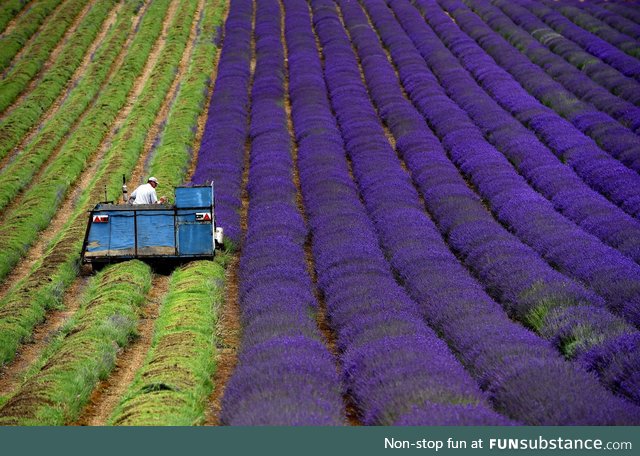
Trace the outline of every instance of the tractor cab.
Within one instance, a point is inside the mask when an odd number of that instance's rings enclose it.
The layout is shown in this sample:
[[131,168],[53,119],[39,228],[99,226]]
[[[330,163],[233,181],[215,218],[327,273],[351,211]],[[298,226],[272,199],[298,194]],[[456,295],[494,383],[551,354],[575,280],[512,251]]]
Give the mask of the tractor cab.
[[147,205],[117,204],[110,202],[101,202],[91,209],[82,250],[82,263],[99,267],[104,264],[133,259],[138,259],[157,264],[178,263],[198,259],[212,259],[215,254],[215,248],[223,243],[223,228],[216,227],[214,207],[215,196],[213,185],[179,187],[175,188],[175,204],[151,204]]

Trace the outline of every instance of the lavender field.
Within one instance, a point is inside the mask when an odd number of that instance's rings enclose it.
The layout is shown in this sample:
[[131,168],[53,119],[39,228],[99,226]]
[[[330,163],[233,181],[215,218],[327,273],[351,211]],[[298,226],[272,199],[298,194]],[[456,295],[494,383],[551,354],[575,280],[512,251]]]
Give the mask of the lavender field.
[[[619,0],[51,0],[25,2],[15,0],[0,5],[0,425],[226,425],[399,426],[640,425],[640,2]],[[87,213],[98,201],[120,200],[123,176],[131,190],[156,175],[159,195],[172,195],[176,186],[214,183],[216,225],[224,229],[225,243],[213,258],[163,270],[134,259],[88,272],[79,264]]]
[[225,387],[220,416],[221,424],[341,425],[347,421],[368,425],[601,425],[640,423],[640,76],[639,8],[632,3],[476,0],[311,0],[232,0],[215,85],[193,182],[201,183],[213,174],[218,194],[218,221],[237,249],[240,343],[237,364]]

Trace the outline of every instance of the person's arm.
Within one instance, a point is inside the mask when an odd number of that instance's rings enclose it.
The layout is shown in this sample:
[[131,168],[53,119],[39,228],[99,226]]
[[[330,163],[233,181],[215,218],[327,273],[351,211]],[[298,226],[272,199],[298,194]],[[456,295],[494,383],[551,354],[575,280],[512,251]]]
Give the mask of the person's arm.
[[155,204],[158,202],[157,195],[155,189],[152,188],[152,190],[150,193],[150,198],[151,204]]

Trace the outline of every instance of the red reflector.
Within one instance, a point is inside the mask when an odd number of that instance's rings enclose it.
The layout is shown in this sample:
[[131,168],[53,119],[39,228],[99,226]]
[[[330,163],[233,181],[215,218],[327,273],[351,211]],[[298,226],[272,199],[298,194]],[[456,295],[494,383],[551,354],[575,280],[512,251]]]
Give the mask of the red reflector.
[[196,218],[196,221],[210,221],[212,220],[211,213],[197,213],[195,214]]
[[109,215],[94,215],[93,218],[93,223],[108,223],[109,219]]

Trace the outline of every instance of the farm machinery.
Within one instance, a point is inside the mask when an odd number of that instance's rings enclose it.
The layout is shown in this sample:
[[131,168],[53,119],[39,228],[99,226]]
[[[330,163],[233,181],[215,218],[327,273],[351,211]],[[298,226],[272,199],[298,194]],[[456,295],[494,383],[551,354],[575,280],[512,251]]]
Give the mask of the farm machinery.
[[[212,259],[215,254],[215,248],[223,243],[223,228],[216,227],[214,202],[215,198],[213,184],[207,185],[175,188],[175,204],[115,204],[111,201],[99,202],[89,213],[89,218],[82,249],[82,262],[97,269],[106,264],[133,259],[140,259],[152,264],[161,266],[175,264],[197,259]],[[126,185],[123,185],[123,192],[126,200]]]

